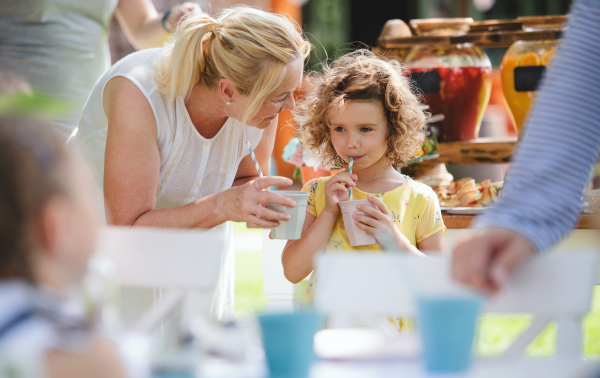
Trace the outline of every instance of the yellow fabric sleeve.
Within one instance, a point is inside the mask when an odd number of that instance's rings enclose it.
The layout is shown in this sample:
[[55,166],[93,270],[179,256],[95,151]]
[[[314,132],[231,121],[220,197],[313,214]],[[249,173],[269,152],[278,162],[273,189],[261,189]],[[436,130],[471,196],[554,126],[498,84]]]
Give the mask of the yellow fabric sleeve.
[[316,206],[316,194],[319,183],[318,179],[313,179],[306,183],[302,189],[303,192],[308,192],[309,196],[307,202],[307,212],[316,217],[318,216]]
[[418,221],[416,231],[416,239],[417,243],[422,241],[442,230],[444,236],[446,232],[446,228],[443,222],[439,201],[432,189],[430,193],[424,194],[424,206],[418,217]]

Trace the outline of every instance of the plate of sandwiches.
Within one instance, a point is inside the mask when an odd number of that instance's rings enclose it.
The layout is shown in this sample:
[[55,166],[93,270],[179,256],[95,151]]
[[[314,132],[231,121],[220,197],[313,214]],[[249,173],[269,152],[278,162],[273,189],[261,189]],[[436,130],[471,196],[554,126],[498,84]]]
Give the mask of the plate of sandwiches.
[[456,181],[452,181],[448,187],[444,188],[437,188],[436,192],[440,203],[441,209],[445,211],[449,214],[473,215],[478,214],[490,207],[498,200],[498,192],[503,185],[503,181],[495,182],[491,182],[491,180],[486,180],[480,183],[476,183],[474,179],[468,177]]

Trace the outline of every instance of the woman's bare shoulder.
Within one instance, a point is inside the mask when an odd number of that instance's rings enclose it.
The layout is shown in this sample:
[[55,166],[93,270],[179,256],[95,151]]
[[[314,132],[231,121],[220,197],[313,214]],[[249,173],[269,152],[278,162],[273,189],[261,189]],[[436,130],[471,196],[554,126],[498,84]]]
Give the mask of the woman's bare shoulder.
[[[148,98],[137,85],[127,78],[119,76],[116,76],[109,81],[104,89],[102,102],[105,114],[108,120],[109,128],[120,127],[124,127],[136,129],[135,131],[150,131],[150,137],[155,140],[157,135],[156,126],[156,119]],[[148,125],[155,126],[148,129]]]
[[49,352],[46,358],[46,369],[48,377],[53,378],[73,377],[100,378],[108,377],[115,378],[126,378],[124,367],[113,344],[95,335],[90,342],[88,348],[80,352],[71,352],[57,349]]
[[102,102],[106,113],[115,107],[115,106],[122,105],[128,106],[138,104],[147,106],[147,110],[151,110],[150,104],[148,100],[140,87],[128,78],[121,76],[115,76],[107,82],[102,94]]

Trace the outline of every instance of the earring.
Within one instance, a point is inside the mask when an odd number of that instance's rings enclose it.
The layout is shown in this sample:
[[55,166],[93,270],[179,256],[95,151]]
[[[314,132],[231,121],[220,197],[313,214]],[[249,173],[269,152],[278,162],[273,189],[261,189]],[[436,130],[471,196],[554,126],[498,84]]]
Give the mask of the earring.
[[230,104],[229,100],[228,102],[226,102],[227,105],[231,105]]

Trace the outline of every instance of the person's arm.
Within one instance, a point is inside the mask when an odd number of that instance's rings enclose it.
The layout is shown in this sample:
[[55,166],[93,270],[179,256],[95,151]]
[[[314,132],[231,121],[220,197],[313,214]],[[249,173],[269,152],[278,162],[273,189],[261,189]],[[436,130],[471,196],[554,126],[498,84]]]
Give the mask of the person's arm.
[[580,199],[591,168],[597,159],[600,142],[600,118],[597,111],[600,100],[600,76],[594,74],[600,71],[600,36],[597,32],[600,21],[600,1],[582,0],[574,4],[573,13],[563,40],[542,84],[526,127],[524,137],[515,154],[502,197],[495,206],[476,219],[475,228],[479,230],[475,235],[457,246],[454,251],[453,274],[456,279],[477,288],[493,291],[498,290],[516,267],[535,251],[546,251],[565,236],[575,225],[579,216]]
[[135,84],[123,77],[115,77],[108,82],[103,93],[103,104],[105,113],[108,119],[108,131],[105,154],[104,188],[105,202],[108,211],[107,218],[111,224],[147,226],[151,227],[212,228],[228,220],[251,222],[263,227],[274,227],[278,222],[265,219],[287,220],[289,215],[264,208],[258,205],[263,202],[270,202],[291,207],[295,206],[292,200],[276,194],[260,190],[273,185],[285,186],[291,184],[291,180],[280,177],[264,177],[181,206],[154,210],[160,170],[160,156],[157,144],[157,127],[153,112],[146,98]]
[[301,239],[288,241],[282,255],[282,263],[286,279],[294,284],[298,283],[308,276],[314,269],[313,262],[315,255],[324,250],[333,231],[338,215],[324,211],[317,217],[307,212],[303,226]]
[[355,185],[353,177],[350,173],[342,172],[336,175],[325,183],[325,189],[326,204],[324,208],[317,217],[307,212],[300,239],[288,241],[282,255],[282,263],[285,277],[291,282],[295,284],[301,281],[305,278],[314,270],[313,261],[316,254],[324,250],[331,236],[340,211],[338,201],[348,199],[348,187],[354,187]]
[[[135,48],[139,50],[147,48],[161,46],[169,35],[162,25],[163,14],[158,14],[151,0],[119,0],[115,13],[116,17],[128,40]],[[179,21],[188,14],[201,11],[199,4],[189,2],[174,6],[167,20],[169,28],[174,31]]]
[[94,378],[125,378],[126,376],[122,363],[114,347],[106,341],[94,336],[90,342],[89,346],[85,351],[79,352],[69,352],[61,350],[56,350],[50,351],[46,357],[46,373],[49,378],[79,377]]
[[477,218],[476,228],[501,228],[510,230],[528,240],[537,251],[547,250],[567,234],[578,220],[580,200],[592,166],[596,161],[600,144],[600,119],[597,114],[600,101],[600,76],[591,73],[600,71],[600,36],[597,32],[600,21],[600,1],[586,1],[575,2],[574,12],[563,40],[542,84],[525,130],[525,136],[516,151],[501,199],[491,210]]
[[419,251],[424,252],[422,251],[439,252],[446,252],[446,246],[444,240],[444,232],[445,231],[441,230],[427,238],[417,243],[417,247]]

